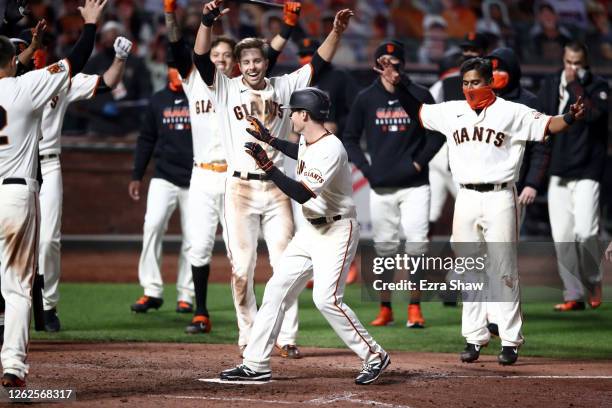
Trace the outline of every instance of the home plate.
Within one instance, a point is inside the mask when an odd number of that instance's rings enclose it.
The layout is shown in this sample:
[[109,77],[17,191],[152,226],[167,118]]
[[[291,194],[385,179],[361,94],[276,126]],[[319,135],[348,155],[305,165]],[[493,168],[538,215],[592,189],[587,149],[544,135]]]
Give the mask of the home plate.
[[266,381],[246,381],[226,380],[222,380],[218,378],[202,378],[197,381],[212,383],[226,384],[249,385],[263,385],[272,382],[274,382],[274,380]]

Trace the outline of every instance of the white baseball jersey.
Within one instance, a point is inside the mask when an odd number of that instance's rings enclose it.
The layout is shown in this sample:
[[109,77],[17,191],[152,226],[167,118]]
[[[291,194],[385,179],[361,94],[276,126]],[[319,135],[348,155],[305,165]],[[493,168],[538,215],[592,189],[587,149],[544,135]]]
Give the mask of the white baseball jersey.
[[196,69],[192,69],[186,78],[182,79],[183,89],[189,101],[189,107],[192,129],[194,161],[197,163],[205,163],[216,162],[225,160],[225,155],[222,144],[221,139],[219,122],[215,114],[215,109],[209,88],[203,80]]
[[551,117],[536,111],[524,105],[508,101],[497,97],[494,103],[477,115],[466,101],[451,101],[438,104],[423,104],[419,114],[422,125],[427,129],[443,133],[447,139],[449,151],[449,160],[451,171],[456,182],[463,184],[478,183],[500,183],[517,181],[526,141],[543,141]]
[[254,90],[245,85],[242,76],[230,79],[220,71],[216,70],[213,87],[208,88],[213,96],[219,123],[221,127],[222,142],[225,149],[225,155],[230,171],[245,171],[253,173],[263,173],[252,158],[245,152],[244,143],[249,142],[260,143],[276,167],[282,170],[283,154],[271,147],[258,141],[245,131],[250,126],[245,116],[250,115],[258,118],[270,131],[272,136],[285,139],[291,130],[291,124],[289,118],[289,113],[279,108],[289,103],[290,96],[293,91],[303,88],[309,85],[312,74],[312,66],[308,64],[291,73],[278,77],[265,79],[266,87],[262,90]]
[[69,104],[75,101],[87,99],[94,97],[98,85],[102,77],[98,75],[88,75],[80,73],[73,77],[71,81],[64,86],[44,107],[41,130],[42,132],[42,139],[39,146],[40,155],[59,154],[61,150],[60,136],[65,114]]
[[328,134],[309,146],[302,135],[299,139],[298,163],[296,169],[297,181],[301,183],[317,197],[309,200],[302,205],[303,214],[307,218],[332,217],[338,215],[356,217],[356,211],[352,196],[352,176],[347,154],[341,141],[334,134]]
[[38,159],[38,146],[42,113],[42,108],[63,86],[69,86],[70,80],[70,68],[68,60],[62,60],[43,69],[35,70],[18,77],[7,77],[0,79],[0,178],[13,177],[36,179]]

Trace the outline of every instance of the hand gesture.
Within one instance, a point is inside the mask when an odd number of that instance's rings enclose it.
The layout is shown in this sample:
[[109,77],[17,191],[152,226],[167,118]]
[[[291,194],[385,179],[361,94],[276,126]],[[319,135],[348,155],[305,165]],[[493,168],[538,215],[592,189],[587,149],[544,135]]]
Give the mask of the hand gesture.
[[115,39],[114,45],[115,55],[117,59],[123,60],[127,59],[132,47],[132,42],[126,38],[120,36]]
[[530,205],[534,202],[537,195],[537,190],[532,187],[524,187],[520,194],[518,198],[519,203],[524,206]]
[[373,70],[379,74],[383,78],[391,84],[396,85],[400,82],[401,79],[398,67],[394,64],[391,63],[390,57],[386,56],[382,56],[377,59],[378,66],[379,64],[382,69],[378,67],[373,67]]
[[246,153],[250,155],[256,162],[259,167],[263,170],[267,172],[273,167],[273,163],[268,157],[266,153],[262,147],[258,143],[250,142],[246,142],[244,145]]
[[221,10],[219,8],[222,4],[224,0],[215,0],[205,4],[203,8],[202,24],[208,27],[212,27],[213,23],[221,16],[228,13],[230,9],[225,9]]
[[301,10],[301,3],[294,1],[285,1],[283,9],[283,20],[286,25],[293,27],[295,27],[297,24]]
[[37,50],[43,47],[42,43],[44,34],[47,28],[47,24],[45,19],[43,19],[38,21],[35,28],[31,29],[32,37],[31,45],[32,49]]
[[252,116],[247,116],[246,119],[250,123],[251,127],[246,129],[247,132],[256,139],[267,144],[271,145],[273,141],[274,137],[270,133],[268,129],[256,118]]
[[103,9],[107,2],[107,0],[85,0],[84,6],[78,8],[84,20],[85,24],[96,24],[101,14]]
[[585,114],[585,107],[584,105],[582,96],[580,96],[576,102],[569,107],[569,111],[576,120],[581,120],[584,118]]
[[128,193],[131,199],[135,201],[139,201],[140,199],[140,192],[141,182],[137,180],[133,180],[129,183],[128,188]]
[[352,10],[348,9],[343,9],[336,13],[333,25],[333,31],[337,33],[337,34],[341,34],[345,31],[348,26],[350,19],[354,14]]

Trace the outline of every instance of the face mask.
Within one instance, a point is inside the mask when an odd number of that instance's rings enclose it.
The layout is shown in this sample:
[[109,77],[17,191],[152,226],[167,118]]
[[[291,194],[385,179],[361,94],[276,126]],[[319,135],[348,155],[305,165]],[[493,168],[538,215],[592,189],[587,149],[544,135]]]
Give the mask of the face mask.
[[40,69],[46,66],[47,64],[47,53],[44,49],[39,49],[34,52],[33,59],[35,69]]
[[178,70],[177,70],[173,68],[169,68],[168,71],[168,76],[169,88],[174,92],[178,92],[182,90],[182,83],[179,76]]
[[489,106],[494,102],[496,97],[490,85],[489,86],[473,89],[464,88],[463,91],[466,100],[472,109],[483,109]]
[[493,79],[492,88],[495,90],[500,90],[505,88],[508,84],[510,79],[508,73],[504,71],[494,71],[493,74]]

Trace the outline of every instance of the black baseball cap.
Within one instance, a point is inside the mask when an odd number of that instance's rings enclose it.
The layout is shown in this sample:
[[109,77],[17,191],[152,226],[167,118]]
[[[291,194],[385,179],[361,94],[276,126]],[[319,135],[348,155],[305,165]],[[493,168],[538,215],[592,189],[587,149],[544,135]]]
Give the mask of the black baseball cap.
[[481,50],[486,51],[488,47],[488,39],[486,35],[482,33],[475,32],[471,32],[466,35],[464,39],[459,45],[462,49],[467,48],[473,48]]

